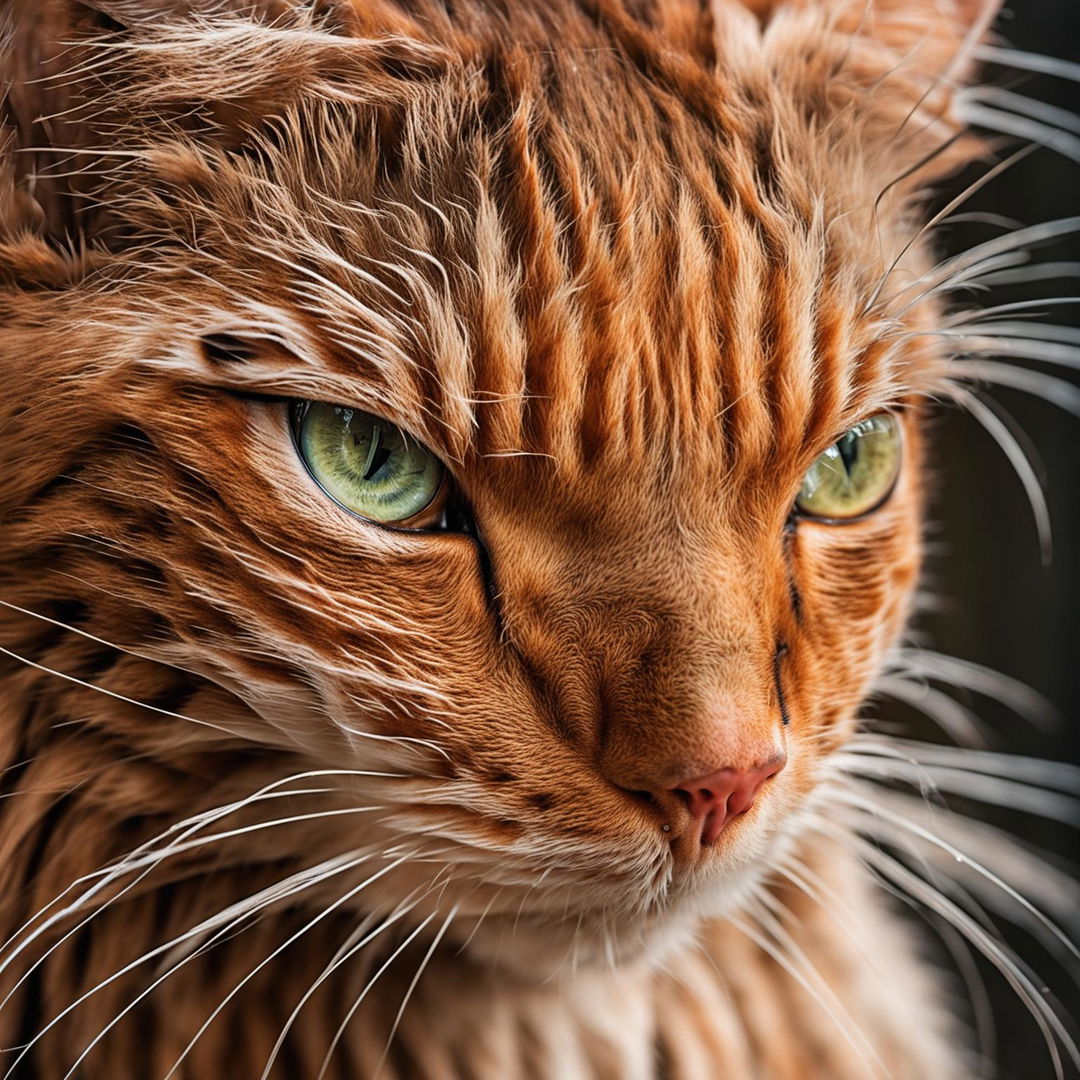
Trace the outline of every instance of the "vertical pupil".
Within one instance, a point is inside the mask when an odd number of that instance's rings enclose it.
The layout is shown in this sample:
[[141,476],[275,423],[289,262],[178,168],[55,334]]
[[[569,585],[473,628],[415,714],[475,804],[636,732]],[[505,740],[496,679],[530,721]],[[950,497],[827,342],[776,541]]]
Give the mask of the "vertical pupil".
[[858,447],[857,449],[858,435],[854,432],[848,432],[838,441],[837,446],[846,471],[850,477],[850,475],[854,464],[858,456]]
[[391,451],[383,447],[379,447],[373,456],[372,462],[364,474],[363,479],[368,480],[373,478],[387,461],[391,455]]
[[[391,456],[392,451],[381,443],[381,437],[382,431],[380,425],[372,425],[369,429],[369,442],[362,470],[362,479],[371,480]],[[354,435],[354,445],[358,448],[362,445],[361,440]]]

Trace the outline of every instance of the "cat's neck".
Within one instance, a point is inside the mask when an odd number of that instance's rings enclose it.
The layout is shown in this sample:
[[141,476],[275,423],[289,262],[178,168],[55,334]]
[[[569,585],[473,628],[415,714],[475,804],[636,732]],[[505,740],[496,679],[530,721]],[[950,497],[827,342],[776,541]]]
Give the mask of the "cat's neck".
[[[702,923],[695,941],[654,963],[617,969],[585,968],[537,986],[507,981],[500,972],[449,954],[434,958],[398,1028],[396,1077],[482,1075],[560,1080],[601,1077],[712,1080],[717,1077],[799,1080],[816,1075],[834,1080],[971,1077],[970,1063],[960,1063],[963,1038],[944,1028],[940,986],[915,961],[911,934],[846,852],[810,839],[801,846],[798,858],[817,884],[822,903],[793,888],[770,884],[762,892],[775,920],[750,913]],[[403,965],[381,1003],[365,1019],[370,1031],[361,1041],[385,1046],[385,1035],[416,963]],[[410,1071],[411,1054],[428,1061],[422,1069]],[[485,1065],[472,1071],[454,1066],[463,1060]]]

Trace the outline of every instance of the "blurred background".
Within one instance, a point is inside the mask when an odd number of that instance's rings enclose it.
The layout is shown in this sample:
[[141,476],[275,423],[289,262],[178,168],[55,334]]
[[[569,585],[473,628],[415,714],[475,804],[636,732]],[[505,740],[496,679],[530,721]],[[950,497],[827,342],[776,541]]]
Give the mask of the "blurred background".
[[[992,742],[1013,752],[1080,764],[1080,418],[1018,391],[996,388],[991,393],[1026,433],[1042,465],[1053,528],[1053,561],[1043,567],[1033,516],[1019,480],[994,440],[971,418],[957,410],[943,411],[934,425],[932,453],[937,482],[931,509],[926,583],[937,608],[918,618],[919,639],[946,654],[971,660],[1023,682],[1048,697],[1060,717],[1054,729],[1039,728],[985,696],[957,694],[992,724]],[[1040,148],[972,198],[963,211],[1006,216],[1022,226],[1080,214],[1080,165],[1048,149]],[[1080,0],[1015,0],[995,27],[1004,46],[1080,62]],[[1003,979],[988,965],[982,965],[997,1021],[997,1038],[1004,1077],[1033,1080],[1055,1076],[1039,1029]],[[966,808],[1043,848],[1076,878],[1080,851],[1077,832],[1070,824],[971,804]],[[1052,104],[1074,115],[1073,154],[1080,150],[1080,82],[990,64],[982,81]],[[1022,932],[1003,927],[1006,937],[1033,965],[1042,983],[1072,1017],[1080,1019],[1080,993],[1064,973],[1060,958],[1041,952]],[[988,303],[1080,294],[1080,275],[1032,286],[1000,287]],[[1001,227],[984,221],[959,224],[940,233],[945,252],[959,251],[1001,233]],[[1038,261],[1080,262],[1080,237],[1073,234],[1037,253]],[[1047,322],[1080,327],[1080,305],[1048,305],[1034,309]],[[981,173],[977,169],[951,183],[942,205]],[[916,724],[919,736],[936,739],[932,726],[905,711],[901,719]],[[1080,384],[1080,373],[1022,361]],[[1080,902],[1077,898],[1073,938],[1080,926]],[[894,706],[881,706],[884,716],[898,715]]]

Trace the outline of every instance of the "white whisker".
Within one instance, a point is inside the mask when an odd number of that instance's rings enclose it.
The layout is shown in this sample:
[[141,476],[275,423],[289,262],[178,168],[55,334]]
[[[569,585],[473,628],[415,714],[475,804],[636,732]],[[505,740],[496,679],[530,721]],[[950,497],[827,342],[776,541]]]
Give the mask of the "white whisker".
[[[309,986],[288,1017],[272,1049],[260,1080],[267,1080],[275,1062],[295,1021],[308,1001],[334,972],[347,963],[372,941],[399,920],[403,918],[428,896],[432,890],[429,885],[421,891],[419,887],[402,900],[391,914],[379,922],[373,930],[360,933],[356,940],[346,943],[339,949],[337,954]],[[417,898],[416,892],[422,892]]]
[[437,909],[429,914],[392,952],[370,978],[359,995],[353,1002],[331,1041],[316,1080],[324,1080],[332,1058],[349,1024],[365,998],[375,984],[394,961],[437,915]]
[[954,378],[1002,386],[1026,392],[1080,418],[1080,388],[1076,384],[1042,372],[1020,368],[1004,363],[990,360],[956,362],[951,369]]
[[1080,64],[1052,56],[997,46],[981,45],[974,50],[974,55],[979,59],[1009,67],[1013,67],[1028,71],[1055,76],[1063,79],[1080,82]]
[[406,1009],[419,981],[458,912],[460,907],[456,904],[449,913],[432,940],[414,975],[407,988],[390,1029],[382,1055],[374,1071],[374,1077],[378,1076],[389,1052],[394,1038]]
[[1053,1006],[1039,990],[1038,985],[1015,956],[1010,955],[969,915],[898,861],[872,845],[862,845],[862,859],[887,880],[893,880],[908,895],[918,900],[948,920],[993,964],[1012,987],[1035,1020],[1042,1032],[1058,1080],[1064,1080],[1064,1070],[1059,1049],[1059,1041],[1075,1064],[1080,1068],[1080,1053]]
[[[92,918],[133,888],[164,859],[175,853],[177,846],[200,829],[257,802],[331,790],[322,788],[279,790],[287,784],[308,779],[335,776],[359,776],[385,778],[399,778],[401,774],[377,773],[360,770],[343,770],[321,769],[294,774],[274,781],[248,797],[201,813],[172,825],[111,865],[85,875],[73,882],[56,898],[37,912],[4,943],[4,948],[14,948],[0,962],[0,973],[24,950],[52,926],[82,909],[96,895],[121,876],[143,868],[143,873],[113,896],[106,905],[94,911],[61,938],[41,956],[0,1003],[1,1009],[30,973],[38,967],[60,945],[87,924]],[[27,938],[15,945],[16,939],[51,908],[76,888],[97,879],[96,883],[75,900],[34,928]],[[162,850],[155,851],[153,845],[174,834],[176,838]]]
[[954,399],[974,417],[1001,448],[1022,485],[1028,500],[1035,522],[1043,563],[1048,566],[1052,559],[1052,540],[1049,507],[1038,475],[1016,437],[998,414],[999,407],[969,391],[956,388]]
[[881,798],[873,799],[849,789],[840,792],[839,797],[844,803],[905,831],[939,848],[957,861],[966,865],[999,889],[1015,903],[1059,945],[1080,964],[1080,950],[1062,930],[1020,893],[997,875],[928,829],[889,809]]
[[1080,164],[1080,139],[1073,135],[1054,126],[1025,115],[1021,115],[986,106],[969,98],[961,104],[961,114],[967,123],[1028,140],[1039,146],[1051,149],[1072,161]]
[[875,1057],[868,1057],[861,1034],[850,1029],[844,1017],[838,1014],[832,1004],[824,998],[808,974],[800,970],[793,959],[785,953],[779,941],[772,941],[742,918],[733,916],[729,921],[781,967],[810,997],[823,1011],[866,1067],[869,1075],[882,1076],[882,1068]]
[[178,713],[137,700],[35,662],[0,645],[1,653],[27,666],[122,702],[156,713],[216,730],[233,738],[237,737],[235,733],[226,728],[212,722]]
[[1058,129],[1080,135],[1080,116],[1070,111],[1024,95],[996,86],[976,86],[961,91],[958,96],[962,111],[968,101],[978,102],[1030,117]]
[[[186,940],[201,937],[225,927],[230,927],[260,908],[354,868],[371,857],[371,852],[351,852],[326,861],[318,866],[301,871],[203,921],[167,942],[152,948],[96,984],[62,1009],[56,1016],[37,1032],[23,1048],[4,1074],[4,1080],[9,1080],[29,1050],[59,1022],[91,997],[147,961],[167,952]],[[174,971],[197,954],[191,953],[150,985],[105,1028],[101,1030],[84,1050],[68,1075],[72,1075],[82,1060],[116,1023],[150,993]]]
[[401,856],[369,877],[324,908],[300,929],[293,934],[243,977],[216,1007],[203,1023],[173,1064],[162,1080],[171,1080],[203,1034],[229,1003],[252,979],[286,949],[324,919],[352,899],[369,886],[411,858],[408,853]]

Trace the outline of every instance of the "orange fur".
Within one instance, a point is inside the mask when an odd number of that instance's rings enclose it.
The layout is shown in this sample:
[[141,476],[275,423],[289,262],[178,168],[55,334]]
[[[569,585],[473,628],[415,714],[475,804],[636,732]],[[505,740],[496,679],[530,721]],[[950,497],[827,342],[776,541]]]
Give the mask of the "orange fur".
[[[163,1076],[220,1001],[254,968],[255,975],[186,1056],[177,1076],[258,1078],[295,1004],[350,937],[398,921],[324,980],[286,1037],[273,1076],[313,1078],[355,996],[402,940],[422,927],[359,1009],[330,1063],[331,1075],[422,1077],[969,1077],[965,1045],[916,947],[839,843],[806,826],[832,799],[828,768],[906,618],[919,566],[923,401],[948,383],[935,303],[904,291],[931,263],[919,226],[924,188],[982,150],[953,118],[950,68],[965,69],[977,5],[816,0],[763,5],[683,0],[378,0],[308,5],[6,0],[11,30],[0,246],[3,463],[0,642],[8,653],[0,699],[0,939],[43,926],[0,976],[0,1047],[32,1042],[15,1074],[58,1080],[101,1031],[79,1077]],[[478,522],[491,574],[472,536],[389,531],[352,518],[321,495],[296,459],[282,398],[348,402],[397,422],[447,461]],[[902,479],[883,509],[846,527],[790,519],[808,465],[855,421],[896,408],[906,438]],[[637,795],[718,766],[756,766],[782,748],[790,763],[714,849],[697,846],[681,802]],[[849,1022],[807,1003],[802,983],[739,925],[760,889],[803,918],[798,938]],[[245,830],[121,873],[50,924],[35,914],[67,888],[193,816],[237,801],[237,809],[191,837]],[[258,923],[200,953],[218,924],[188,939],[189,929],[276,882],[359,851],[336,877],[268,899]],[[855,913],[850,918],[769,878],[771,868],[796,855]],[[177,944],[63,1012],[87,990],[172,938]],[[396,1011],[439,928],[446,930],[397,1027]],[[114,1027],[106,1026],[175,962],[180,966]],[[294,947],[274,951],[322,912]]]

